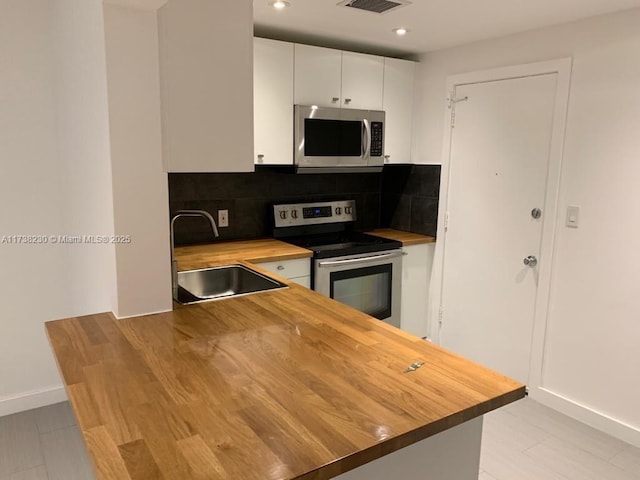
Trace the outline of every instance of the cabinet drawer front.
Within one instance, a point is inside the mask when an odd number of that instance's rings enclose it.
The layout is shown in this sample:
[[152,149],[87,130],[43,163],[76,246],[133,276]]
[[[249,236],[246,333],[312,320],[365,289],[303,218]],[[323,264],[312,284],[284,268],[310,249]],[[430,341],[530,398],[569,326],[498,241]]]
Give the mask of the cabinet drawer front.
[[286,278],[292,278],[306,276],[310,275],[310,258],[302,258],[298,259],[281,261],[258,263],[259,266],[267,270]]
[[303,276],[305,277],[300,277],[292,278],[291,280],[295,283],[299,285],[303,286],[307,288],[310,288],[310,276]]

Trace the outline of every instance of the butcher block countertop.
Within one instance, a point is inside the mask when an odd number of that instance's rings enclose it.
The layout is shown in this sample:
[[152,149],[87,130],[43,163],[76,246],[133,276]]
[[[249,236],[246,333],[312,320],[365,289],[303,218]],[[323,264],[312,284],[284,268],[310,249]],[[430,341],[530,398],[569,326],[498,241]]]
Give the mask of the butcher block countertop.
[[434,237],[392,229],[386,228],[384,229],[377,229],[367,232],[367,233],[385,238],[402,242],[403,246],[407,246],[421,244],[434,243],[437,239]]
[[[305,288],[294,284],[288,288],[218,301],[176,307],[174,311],[118,320],[108,313],[48,322],[45,326],[72,405],[99,480],[196,479],[247,480],[328,479],[523,397],[525,386]],[[420,369],[404,373],[413,362],[425,362]]]
[[224,242],[175,248],[175,257],[178,262],[178,270],[191,270],[230,262],[245,261],[255,263],[290,260],[300,258],[311,258],[312,251],[274,239],[267,238],[253,240]]
[[[300,258],[310,258],[313,253],[309,250],[270,238],[262,239],[222,242],[203,245],[180,247],[175,247],[175,257],[178,262],[178,270],[188,270],[208,267],[233,262],[243,261],[254,263],[289,260]],[[404,246],[429,243],[435,242],[435,237],[426,236],[418,234],[391,229],[376,229],[366,233],[402,242]]]

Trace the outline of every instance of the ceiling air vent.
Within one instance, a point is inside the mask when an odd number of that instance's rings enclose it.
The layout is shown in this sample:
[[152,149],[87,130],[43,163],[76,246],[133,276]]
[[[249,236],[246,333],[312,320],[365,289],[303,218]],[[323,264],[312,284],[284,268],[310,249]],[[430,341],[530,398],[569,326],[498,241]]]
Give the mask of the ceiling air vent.
[[412,2],[404,0],[397,0],[393,1],[389,0],[349,0],[338,3],[339,6],[344,6],[370,12],[382,14],[409,4]]

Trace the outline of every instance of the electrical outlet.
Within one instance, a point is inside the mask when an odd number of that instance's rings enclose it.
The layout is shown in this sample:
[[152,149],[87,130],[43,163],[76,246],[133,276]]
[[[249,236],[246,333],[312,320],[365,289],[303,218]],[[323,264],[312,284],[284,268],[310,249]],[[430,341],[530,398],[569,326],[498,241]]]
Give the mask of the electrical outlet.
[[221,227],[228,227],[229,223],[228,210],[218,210],[218,226]]

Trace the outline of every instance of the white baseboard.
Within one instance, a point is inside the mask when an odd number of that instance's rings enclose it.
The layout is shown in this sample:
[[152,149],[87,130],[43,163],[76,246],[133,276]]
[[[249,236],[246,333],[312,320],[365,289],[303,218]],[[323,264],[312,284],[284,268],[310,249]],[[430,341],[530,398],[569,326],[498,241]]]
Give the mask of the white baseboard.
[[62,386],[55,386],[23,393],[14,396],[6,397],[0,397],[0,417],[49,405],[62,402],[67,400],[66,392]]
[[633,445],[640,448],[640,430],[619,420],[613,418],[561,395],[544,388],[539,387],[531,390],[529,393],[531,398],[572,418]]

